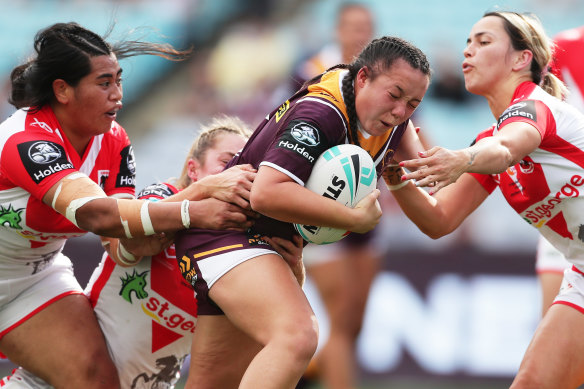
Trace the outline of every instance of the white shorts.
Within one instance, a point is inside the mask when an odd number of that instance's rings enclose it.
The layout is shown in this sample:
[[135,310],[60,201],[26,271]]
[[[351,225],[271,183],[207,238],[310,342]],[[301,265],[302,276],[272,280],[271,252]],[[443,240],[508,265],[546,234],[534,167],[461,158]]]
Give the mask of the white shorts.
[[562,304],[570,306],[584,314],[584,273],[573,267],[565,270],[564,276],[558,296],[554,300],[553,304]]
[[12,372],[9,376],[0,379],[0,387],[3,389],[55,389],[50,385],[46,383],[46,382],[27,371],[19,367]]
[[[68,295],[84,293],[74,275],[71,261],[60,252],[45,268],[31,275],[25,264],[5,263],[0,263],[0,339],[12,329],[19,325],[52,303]],[[27,270],[27,273],[23,273],[23,269]]]
[[567,269],[568,269],[573,265],[567,261],[563,254],[553,246],[544,237],[540,236],[538,241],[536,258],[535,269],[537,274],[544,273],[563,273]]

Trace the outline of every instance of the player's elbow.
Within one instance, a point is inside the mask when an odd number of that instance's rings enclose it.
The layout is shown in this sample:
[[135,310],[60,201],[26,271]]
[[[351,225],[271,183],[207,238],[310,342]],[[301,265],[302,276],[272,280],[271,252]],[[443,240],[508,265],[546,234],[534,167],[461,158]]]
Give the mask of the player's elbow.
[[425,228],[420,230],[429,237],[434,240],[436,240],[448,234],[448,232],[443,231],[432,228],[428,228],[428,229]]
[[430,223],[419,225],[418,226],[421,232],[422,232],[429,237],[434,240],[436,240],[449,234],[455,230],[457,226],[447,222],[443,220],[441,221],[437,221],[433,223]]
[[250,194],[250,205],[253,210],[262,214],[269,214],[270,206],[274,203],[270,201],[270,195],[269,191],[258,188],[252,187]]

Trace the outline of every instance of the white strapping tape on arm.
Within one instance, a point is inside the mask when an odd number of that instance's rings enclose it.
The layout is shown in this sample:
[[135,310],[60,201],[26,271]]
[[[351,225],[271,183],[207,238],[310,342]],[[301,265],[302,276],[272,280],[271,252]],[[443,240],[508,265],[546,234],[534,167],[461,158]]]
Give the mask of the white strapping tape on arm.
[[93,196],[95,197],[87,197],[75,199],[70,202],[66,209],[65,217],[79,228],[79,226],[76,221],[76,213],[78,209],[87,203],[93,200],[102,198],[104,197],[99,197]]
[[146,236],[155,234],[155,233],[149,213],[148,207],[149,201],[145,201],[142,205],[141,207],[140,214],[141,218],[142,226],[144,230],[144,233]]

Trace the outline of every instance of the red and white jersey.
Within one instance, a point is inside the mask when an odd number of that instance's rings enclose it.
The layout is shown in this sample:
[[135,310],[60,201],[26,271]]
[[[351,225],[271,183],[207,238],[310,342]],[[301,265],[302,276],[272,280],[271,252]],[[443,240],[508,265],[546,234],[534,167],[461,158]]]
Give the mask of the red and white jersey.
[[50,207],[42,203],[42,198],[51,187],[65,176],[76,171],[84,173],[103,188],[106,194],[122,197],[134,197],[135,173],[133,152],[127,135],[123,128],[114,122],[110,131],[92,139],[83,156],[79,156],[60,128],[59,122],[48,104],[36,113],[21,109],[17,111],[0,125],[0,261],[33,262],[43,260],[48,261],[61,250],[67,238],[83,235],[85,233]]
[[567,30],[560,33],[555,37],[556,46],[556,50],[554,54],[554,61],[553,70],[554,74],[564,81],[570,92],[566,100],[569,103],[584,112],[584,26]]
[[498,185],[507,201],[524,220],[539,230],[541,234],[569,260],[583,270],[584,267],[584,115],[573,107],[553,97],[531,82],[523,82],[516,90],[511,104],[503,113],[494,127],[481,133],[477,139],[491,136],[508,124],[519,121],[531,124],[540,132],[542,139],[540,146],[517,164],[508,168],[504,173],[493,175],[471,174],[491,193]]
[[[85,290],[94,309],[120,377],[122,389],[139,388],[173,388],[179,377],[178,373],[190,349],[197,318],[197,303],[193,289],[182,277],[179,270],[174,246],[155,256],[143,258],[138,265],[131,267],[119,267],[107,254],[94,272]],[[139,192],[138,198],[155,200],[168,197],[178,191],[170,184],[154,184]]]

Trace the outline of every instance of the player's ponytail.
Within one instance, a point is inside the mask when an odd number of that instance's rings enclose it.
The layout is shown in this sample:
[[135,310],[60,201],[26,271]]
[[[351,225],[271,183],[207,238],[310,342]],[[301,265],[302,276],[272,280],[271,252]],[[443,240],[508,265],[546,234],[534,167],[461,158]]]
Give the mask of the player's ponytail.
[[53,86],[53,80],[62,79],[74,88],[80,80],[91,72],[91,57],[115,54],[118,58],[122,58],[142,54],[155,55],[174,60],[186,58],[190,51],[178,51],[168,45],[137,41],[123,41],[112,46],[101,36],[73,22],[54,24],[38,32],[35,37],[34,44],[35,56],[24,64],[18,66],[11,71],[11,94],[8,101],[17,108],[31,107],[34,111],[49,103],[54,99]]

